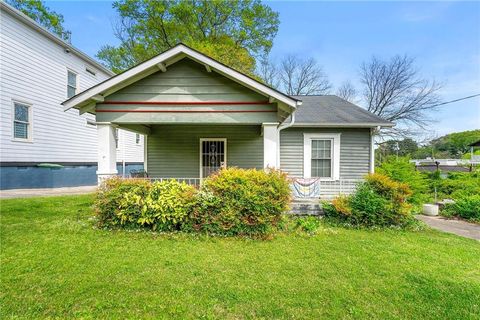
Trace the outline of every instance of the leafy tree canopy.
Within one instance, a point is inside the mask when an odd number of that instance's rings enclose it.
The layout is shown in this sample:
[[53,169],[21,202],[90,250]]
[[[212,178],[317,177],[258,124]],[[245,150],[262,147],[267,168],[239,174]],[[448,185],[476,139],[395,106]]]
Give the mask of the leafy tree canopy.
[[478,130],[474,130],[452,133],[441,137],[436,139],[431,142],[435,149],[442,152],[447,152],[452,157],[461,157],[462,155],[470,150],[469,144],[480,140],[480,129]]
[[472,131],[467,131],[452,133],[433,140],[420,147],[418,145],[415,141],[409,138],[406,138],[402,140],[389,140],[382,143],[376,151],[376,154],[379,159],[383,159],[389,155],[408,156],[417,159],[424,159],[428,157],[433,157],[438,159],[445,158],[469,158],[470,153],[470,149],[469,145],[474,142],[480,140],[480,130],[470,130]]
[[54,34],[65,40],[69,40],[70,32],[65,29],[63,25],[64,21],[63,15],[55,12],[46,7],[42,1],[38,0],[7,0],[6,2],[15,8],[19,10]]
[[402,140],[390,140],[386,141],[380,145],[378,149],[381,154],[385,156],[392,155],[404,156],[411,155],[417,151],[418,147],[417,142],[410,138],[406,138]]
[[252,0],[212,1],[202,0],[180,1],[120,0],[114,2],[113,7],[118,11],[120,18],[115,33],[120,42],[119,46],[106,45],[98,52],[97,57],[103,61],[105,65],[115,72],[120,72],[152,57],[182,42],[240,71],[250,75],[254,74],[256,58],[270,50],[277,32],[279,23],[278,13],[273,11],[269,6],[263,4],[258,0]]

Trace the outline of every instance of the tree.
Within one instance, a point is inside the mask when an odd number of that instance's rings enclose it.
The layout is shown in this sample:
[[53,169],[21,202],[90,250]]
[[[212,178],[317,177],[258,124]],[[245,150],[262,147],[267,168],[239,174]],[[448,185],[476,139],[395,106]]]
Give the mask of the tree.
[[480,140],[480,129],[478,130],[474,130],[452,133],[433,140],[432,139],[431,144],[436,151],[447,153],[451,157],[455,158],[459,158],[470,150],[469,144]]
[[438,92],[441,86],[434,81],[429,81],[420,77],[418,71],[414,65],[414,59],[410,57],[396,55],[389,61],[384,61],[374,57],[368,62],[362,64],[360,73],[361,81],[364,86],[364,99],[368,110],[385,119],[397,123],[399,126],[390,133],[394,135],[400,135],[405,136],[414,133],[416,129],[424,129],[431,120],[428,116],[428,112],[434,110],[439,102]]
[[64,19],[62,15],[51,10],[47,7],[44,4],[41,0],[7,0],[7,3],[19,10],[54,34],[65,40],[70,40],[70,32],[65,29],[63,25]]
[[406,156],[410,156],[415,153],[418,149],[418,145],[412,138],[406,138],[401,140],[389,140],[381,143],[378,149],[382,156],[397,155],[402,157]]
[[331,86],[327,76],[324,72],[321,66],[318,65],[315,59],[311,58],[302,58],[296,55],[288,55],[282,60],[278,69],[279,83],[280,81],[279,89],[290,95],[326,94],[330,90]]
[[352,83],[348,80],[346,82],[345,80],[337,90],[336,95],[352,103],[354,103],[356,99],[357,95],[356,89],[355,88]]
[[280,84],[279,77],[279,71],[275,63],[269,59],[268,55],[264,55],[261,59],[257,69],[257,76],[266,84],[271,87],[275,88],[279,88]]
[[130,0],[120,0],[114,2],[113,7],[118,11],[120,18],[115,28],[115,35],[120,41],[120,45],[116,47],[111,45],[103,46],[96,56],[115,72],[120,72],[152,57],[182,42],[242,72],[253,75],[257,57],[269,52],[277,32],[279,23],[278,14],[258,0],[243,0],[221,1],[193,0],[189,1],[175,0],[170,1]]

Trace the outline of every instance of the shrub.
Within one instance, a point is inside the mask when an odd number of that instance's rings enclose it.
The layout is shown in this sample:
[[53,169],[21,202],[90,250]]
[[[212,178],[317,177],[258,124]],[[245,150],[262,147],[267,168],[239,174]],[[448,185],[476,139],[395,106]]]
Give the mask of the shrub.
[[342,196],[333,200],[331,204],[323,204],[324,213],[328,217],[333,217],[349,224],[368,227],[377,226],[385,227],[390,226],[404,226],[412,221],[411,206],[407,202],[412,192],[406,184],[397,182],[384,175],[378,174],[371,174],[366,177],[366,181],[358,185],[355,193],[349,196]]
[[321,224],[320,220],[316,217],[312,216],[307,216],[309,217],[304,217],[298,218],[295,220],[295,224],[297,228],[299,228],[303,231],[311,234],[315,233],[320,226]]
[[96,193],[94,206],[95,208],[95,213],[100,227],[112,227],[120,224],[120,220],[117,215],[121,202],[125,194],[130,193],[133,189],[138,194],[146,194],[150,186],[150,182],[146,180],[126,179],[122,179],[118,177],[114,177],[104,181],[98,188]]
[[449,216],[447,217],[456,216],[473,221],[480,222],[480,194],[476,194],[478,195],[473,195],[461,197],[457,199],[455,203],[447,204],[442,211],[442,215]]
[[472,195],[480,194],[480,173],[478,170],[474,172],[470,172],[462,173],[456,172],[448,173],[447,177],[443,179],[439,177],[438,178],[432,175],[432,190],[435,186],[437,188],[438,198],[449,198],[456,199]]
[[398,182],[401,182],[407,184],[412,192],[412,194],[409,198],[409,202],[416,205],[422,204],[428,201],[430,197],[428,192],[429,190],[428,181],[424,175],[420,172],[415,170],[415,165],[409,162],[409,157],[398,157],[390,156],[375,170],[379,173],[385,175]]
[[97,207],[97,215],[101,226],[116,226],[120,225],[132,228],[146,228],[154,230],[168,231],[179,230],[188,217],[192,197],[193,197],[194,188],[174,180],[169,180],[151,183],[144,180],[123,179],[114,178],[106,181],[97,194],[96,209]]
[[203,232],[226,235],[266,235],[280,224],[281,214],[287,210],[290,197],[289,183],[285,174],[274,170],[267,172],[262,170],[229,168],[223,170],[204,180],[202,187],[198,190],[185,184],[172,180],[151,183],[145,180],[112,178],[104,182],[97,192],[95,204],[96,215],[100,227],[107,227],[144,228],[161,231],[173,231],[178,230]]
[[201,189],[197,194],[190,217],[190,223],[186,228],[199,231],[227,235],[260,235],[269,233],[279,223],[281,214],[287,210],[290,199],[290,190],[288,181],[284,173],[273,170],[266,172],[262,170],[229,168],[222,170],[206,179]]

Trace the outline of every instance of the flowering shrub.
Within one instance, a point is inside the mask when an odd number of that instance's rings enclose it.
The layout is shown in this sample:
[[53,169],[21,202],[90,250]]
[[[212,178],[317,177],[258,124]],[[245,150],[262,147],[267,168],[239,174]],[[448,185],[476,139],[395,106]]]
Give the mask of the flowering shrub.
[[278,224],[281,214],[287,210],[290,199],[290,190],[288,181],[285,174],[279,171],[271,170],[266,172],[262,170],[229,168],[222,170],[206,179],[201,189],[197,194],[195,203],[191,211],[189,229],[206,232],[230,235],[250,235],[267,234]]
[[146,228],[151,230],[170,231],[179,230],[197,232],[203,232],[227,235],[261,235],[269,233],[272,229],[276,228],[282,213],[287,210],[290,199],[290,190],[288,181],[285,174],[274,170],[266,172],[262,170],[229,168],[223,170],[204,180],[203,184],[199,190],[174,180],[153,183],[143,180],[113,178],[104,182],[97,192],[95,204],[96,214],[100,227]]
[[347,196],[342,196],[333,200],[331,204],[325,203],[323,207],[326,216],[333,217],[349,224],[363,226],[379,226],[383,227],[392,226],[402,226],[407,224],[412,221],[411,206],[408,202],[411,191],[407,185],[394,181],[388,177],[380,174],[371,174],[366,177],[365,181],[358,186],[354,194]]

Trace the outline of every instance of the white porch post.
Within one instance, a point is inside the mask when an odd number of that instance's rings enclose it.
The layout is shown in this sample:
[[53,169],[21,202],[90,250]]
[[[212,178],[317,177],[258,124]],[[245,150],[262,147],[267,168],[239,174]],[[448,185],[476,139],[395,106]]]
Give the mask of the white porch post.
[[262,123],[263,139],[263,144],[264,164],[264,168],[277,168],[277,156],[279,152],[279,138],[278,123]]
[[105,179],[117,175],[116,162],[116,151],[115,132],[116,128],[110,123],[97,123],[98,147],[98,167],[97,171],[98,183],[99,184]]

